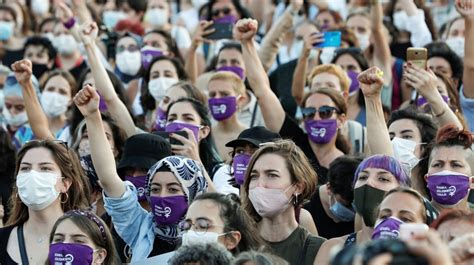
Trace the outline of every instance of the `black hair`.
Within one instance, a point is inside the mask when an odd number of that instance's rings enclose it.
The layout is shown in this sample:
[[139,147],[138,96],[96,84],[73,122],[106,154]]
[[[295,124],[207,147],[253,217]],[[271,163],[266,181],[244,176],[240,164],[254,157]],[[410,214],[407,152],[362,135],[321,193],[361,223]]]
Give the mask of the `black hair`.
[[225,265],[229,265],[232,260],[232,256],[227,250],[224,246],[217,242],[215,243],[206,243],[186,245],[182,246],[178,249],[176,251],[172,258],[170,259],[168,264],[172,265],[193,264]]
[[40,23],[37,28],[37,32],[40,33],[42,28],[43,28],[44,25],[51,22],[52,22],[55,26],[57,22],[58,23],[59,20],[57,18],[53,17],[47,17],[43,19]]
[[428,49],[428,59],[435,57],[440,57],[446,60],[450,64],[453,74],[452,78],[455,78],[461,82],[463,74],[463,62],[461,58],[444,42],[431,42],[424,47]]
[[157,34],[163,36],[170,52],[171,52],[175,55],[173,57],[180,61],[184,66],[184,60],[182,55],[178,47],[176,42],[172,36],[167,32],[163,30],[159,29],[155,29],[153,30],[148,32],[144,35],[143,40],[144,42],[144,39],[147,35],[152,34]]
[[353,190],[352,181],[354,175],[359,165],[363,160],[363,157],[358,157],[345,155],[337,158],[330,163],[328,174],[328,183],[333,194],[338,195],[343,199],[350,205],[352,203],[354,194]]
[[224,226],[223,230],[225,234],[227,232],[237,231],[241,233],[241,239],[236,249],[230,251],[235,255],[241,252],[252,250],[256,250],[265,245],[256,229],[256,225],[254,221],[242,207],[238,195],[231,193],[227,195],[216,193],[205,193],[196,197],[193,202],[203,200],[209,200],[218,205],[220,218],[223,220]]
[[191,104],[195,111],[197,112],[201,119],[201,125],[210,127],[210,133],[206,138],[202,139],[199,145],[199,155],[204,166],[210,177],[212,178],[217,169],[221,164],[222,162],[218,154],[212,134],[212,125],[209,116],[209,110],[207,106],[203,104],[198,100],[186,97],[183,97],[172,103],[168,107],[167,111],[167,115],[169,115],[169,111],[175,104],[183,102]]
[[47,52],[49,58],[48,61],[54,61],[56,57],[56,50],[51,42],[48,38],[37,36],[33,36],[29,38],[28,38],[25,44],[24,45],[24,52],[28,46],[41,46],[45,48]]
[[[421,154],[420,161],[418,164],[419,172],[419,176],[412,176],[415,178],[420,178],[414,183],[419,182],[423,183],[423,187],[425,196],[430,196],[430,193],[426,185],[426,181],[424,179],[424,175],[428,172],[429,162],[429,158],[432,148],[432,143],[436,136],[437,131],[438,127],[428,115],[418,112],[414,107],[410,107],[405,109],[401,109],[393,112],[392,113],[388,122],[387,127],[390,127],[391,124],[397,120],[406,119],[412,120],[416,125],[420,133],[421,137],[421,142],[424,143],[421,147]],[[413,187],[420,191],[420,187]]]
[[[249,10],[244,7],[240,2],[240,0],[231,0],[231,1],[235,8],[238,14],[239,13],[240,14],[240,18],[251,18],[252,16]],[[217,0],[210,0],[208,3],[206,12],[207,20],[209,21],[213,19],[212,16],[212,8],[215,3],[219,1]]]
[[236,42],[226,42],[219,50],[217,54],[218,55],[213,56],[210,61],[205,70],[205,72],[215,71],[217,67],[219,57],[222,51],[226,50],[230,50],[232,49],[236,50],[242,54],[242,47],[240,43]]
[[11,196],[15,179],[16,152],[15,147],[13,146],[11,138],[7,131],[3,128],[0,128],[0,173],[1,177],[0,182],[3,188],[0,193],[1,197],[1,201],[0,201],[5,208],[4,212],[3,223],[6,223],[8,219],[10,211],[10,206],[8,203],[8,201]]
[[154,110],[156,107],[156,101],[150,93],[148,88],[148,84],[150,80],[151,71],[153,66],[156,62],[165,60],[171,62],[174,66],[176,70],[179,80],[187,80],[188,78],[187,74],[181,62],[175,58],[170,57],[166,56],[160,56],[154,59],[150,64],[149,68],[145,71],[141,87],[141,91],[140,102],[145,112]]
[[127,2],[131,9],[132,9],[136,12],[145,12],[147,9],[147,0],[128,0],[121,2],[123,3]]

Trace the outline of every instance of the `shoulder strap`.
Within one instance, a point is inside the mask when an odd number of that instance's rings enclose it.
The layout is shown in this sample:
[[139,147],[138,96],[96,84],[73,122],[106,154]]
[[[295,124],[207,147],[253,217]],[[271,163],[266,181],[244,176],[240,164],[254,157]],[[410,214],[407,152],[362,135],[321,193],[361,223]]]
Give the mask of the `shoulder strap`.
[[17,234],[19,246],[19,249],[21,257],[22,263],[23,265],[27,265],[29,264],[25,246],[23,228],[23,224],[20,224],[17,229]]

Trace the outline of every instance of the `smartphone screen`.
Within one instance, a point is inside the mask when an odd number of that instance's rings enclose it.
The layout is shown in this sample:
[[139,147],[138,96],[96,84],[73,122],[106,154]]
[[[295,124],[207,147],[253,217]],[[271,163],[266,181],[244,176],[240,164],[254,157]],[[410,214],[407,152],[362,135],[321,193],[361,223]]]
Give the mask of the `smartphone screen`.
[[341,45],[341,32],[339,31],[329,31],[322,34],[324,34],[323,39],[324,37],[324,42],[316,45],[314,47],[320,48],[329,47],[340,47]]
[[222,39],[232,39],[233,37],[233,28],[234,24],[230,23],[215,23],[209,27],[214,29],[216,30],[212,33],[203,37],[207,39],[217,40]]

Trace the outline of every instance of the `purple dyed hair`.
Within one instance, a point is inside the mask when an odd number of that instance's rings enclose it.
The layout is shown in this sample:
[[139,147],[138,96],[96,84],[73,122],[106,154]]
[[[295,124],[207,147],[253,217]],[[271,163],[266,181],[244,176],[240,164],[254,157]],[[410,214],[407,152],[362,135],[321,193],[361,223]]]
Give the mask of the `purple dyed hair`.
[[373,155],[363,160],[358,167],[355,173],[353,180],[353,187],[357,180],[359,173],[367,168],[376,168],[383,169],[393,174],[400,184],[400,186],[404,186],[409,187],[411,186],[411,180],[409,176],[404,171],[401,164],[398,160],[393,157],[385,155]]

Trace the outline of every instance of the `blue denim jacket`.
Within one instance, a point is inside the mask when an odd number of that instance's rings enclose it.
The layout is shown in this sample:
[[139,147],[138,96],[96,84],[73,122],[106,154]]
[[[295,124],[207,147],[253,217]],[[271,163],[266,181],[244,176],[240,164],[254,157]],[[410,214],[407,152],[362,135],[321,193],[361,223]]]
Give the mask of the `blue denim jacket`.
[[115,229],[127,245],[131,246],[132,252],[132,262],[138,261],[146,259],[152,250],[155,237],[153,218],[152,213],[147,211],[141,207],[138,201],[136,189],[131,182],[125,181],[124,184],[126,187],[124,194],[119,198],[106,197],[105,191],[103,195],[104,199],[104,206],[107,212],[112,218]]

